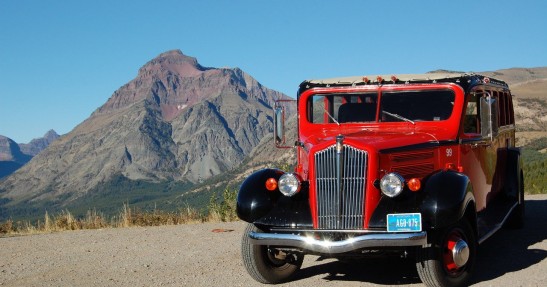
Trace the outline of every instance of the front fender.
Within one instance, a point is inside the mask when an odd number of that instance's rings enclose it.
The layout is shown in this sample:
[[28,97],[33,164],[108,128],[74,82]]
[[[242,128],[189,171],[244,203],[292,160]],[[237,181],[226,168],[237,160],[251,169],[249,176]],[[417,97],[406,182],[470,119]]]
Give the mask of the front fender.
[[386,215],[392,213],[412,213],[419,212],[422,216],[422,224],[424,229],[435,228],[441,228],[456,222],[464,216],[466,209],[470,203],[474,205],[474,199],[470,182],[467,176],[453,171],[439,171],[426,178],[423,180],[424,187],[417,193],[413,193],[406,189],[402,196],[396,198],[382,197],[371,218],[369,225],[370,228],[386,228]]
[[242,220],[251,223],[267,214],[274,206],[275,201],[279,198],[280,193],[276,191],[267,191],[265,184],[267,179],[274,178],[277,180],[283,175],[283,171],[276,169],[263,169],[252,174],[242,183],[237,198],[236,209],[238,217]]
[[466,209],[470,203],[474,205],[475,200],[472,192],[472,188],[469,179],[466,175],[452,171],[440,171],[427,179],[423,191],[425,195],[421,205],[421,211],[424,222],[428,222],[432,228],[440,228],[445,227],[458,221],[464,216]]

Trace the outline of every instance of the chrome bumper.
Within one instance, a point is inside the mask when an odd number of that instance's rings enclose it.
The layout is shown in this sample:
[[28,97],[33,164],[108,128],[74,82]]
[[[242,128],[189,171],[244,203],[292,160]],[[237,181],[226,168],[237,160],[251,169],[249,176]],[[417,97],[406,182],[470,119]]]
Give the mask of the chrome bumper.
[[308,250],[314,252],[329,254],[335,254],[348,252],[364,248],[385,247],[420,246],[427,244],[427,233],[423,231],[412,233],[379,233],[361,235],[340,241],[335,241],[319,240],[309,237],[291,234],[260,233],[252,232],[248,234],[252,244],[259,245],[268,245],[293,247]]

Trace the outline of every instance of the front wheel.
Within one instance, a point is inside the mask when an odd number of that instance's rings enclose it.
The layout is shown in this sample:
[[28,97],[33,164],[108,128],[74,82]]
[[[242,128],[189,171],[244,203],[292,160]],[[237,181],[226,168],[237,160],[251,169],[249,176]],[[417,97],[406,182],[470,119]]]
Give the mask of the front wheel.
[[418,248],[416,256],[416,265],[419,276],[423,283],[429,286],[468,286],[476,255],[476,250],[477,244],[475,239],[475,235],[467,220],[463,219],[461,221],[439,232],[433,232],[428,240],[429,242],[428,246]]
[[241,249],[243,261],[245,268],[252,278],[261,283],[270,284],[282,283],[287,281],[293,276],[295,272],[299,270],[302,264],[304,255],[300,253],[286,253],[278,249],[263,245],[252,245],[248,236],[249,232],[263,232],[253,224],[249,224],[245,230],[242,240],[242,247]]

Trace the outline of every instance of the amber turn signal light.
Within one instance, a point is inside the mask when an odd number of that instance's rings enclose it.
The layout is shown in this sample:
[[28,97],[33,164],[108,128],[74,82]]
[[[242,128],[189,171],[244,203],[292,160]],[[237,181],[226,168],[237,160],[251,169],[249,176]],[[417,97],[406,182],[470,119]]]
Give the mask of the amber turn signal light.
[[421,187],[421,181],[417,178],[411,178],[407,183],[408,188],[413,192],[417,192]]
[[271,191],[275,191],[277,188],[278,184],[276,179],[274,178],[270,178],[266,180],[265,186],[267,190]]

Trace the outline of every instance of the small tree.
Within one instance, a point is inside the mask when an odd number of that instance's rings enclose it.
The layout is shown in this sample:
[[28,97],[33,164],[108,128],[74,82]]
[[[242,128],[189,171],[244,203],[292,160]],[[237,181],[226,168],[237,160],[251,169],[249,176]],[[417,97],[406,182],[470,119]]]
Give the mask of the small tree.
[[211,196],[208,207],[209,213],[209,219],[212,221],[232,221],[237,219],[236,209],[236,205],[237,191],[227,188],[226,187],[222,193],[222,199],[215,193]]

